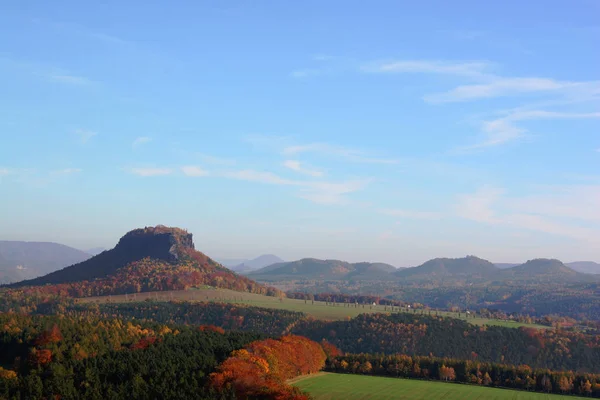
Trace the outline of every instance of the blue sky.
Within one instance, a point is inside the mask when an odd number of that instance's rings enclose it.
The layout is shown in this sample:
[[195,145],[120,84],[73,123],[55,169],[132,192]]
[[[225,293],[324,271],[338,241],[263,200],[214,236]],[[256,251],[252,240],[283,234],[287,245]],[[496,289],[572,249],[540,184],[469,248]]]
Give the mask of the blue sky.
[[600,4],[596,1],[417,2],[363,1],[148,2],[10,1],[0,4],[0,239],[56,241],[77,247],[112,247],[123,233],[136,227],[159,224],[184,227],[194,234],[196,247],[214,257],[250,257],[269,252],[287,259],[312,257],[389,262],[398,266],[411,266],[437,256],[457,257],[472,254],[495,261],[516,262],[537,257],[600,261],[600,39]]

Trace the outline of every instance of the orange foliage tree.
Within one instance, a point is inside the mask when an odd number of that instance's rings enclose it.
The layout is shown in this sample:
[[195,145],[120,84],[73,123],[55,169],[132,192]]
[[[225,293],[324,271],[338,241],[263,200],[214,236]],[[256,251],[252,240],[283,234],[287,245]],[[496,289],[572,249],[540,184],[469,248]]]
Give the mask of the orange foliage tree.
[[304,337],[289,335],[278,340],[270,339],[250,343],[245,349],[234,351],[231,356],[219,366],[218,372],[211,374],[211,384],[216,390],[233,389],[238,399],[259,398],[273,400],[281,400],[285,399],[302,400],[309,398],[292,386],[286,385],[285,381],[298,376],[316,372],[323,368],[326,359],[326,355],[321,345]]

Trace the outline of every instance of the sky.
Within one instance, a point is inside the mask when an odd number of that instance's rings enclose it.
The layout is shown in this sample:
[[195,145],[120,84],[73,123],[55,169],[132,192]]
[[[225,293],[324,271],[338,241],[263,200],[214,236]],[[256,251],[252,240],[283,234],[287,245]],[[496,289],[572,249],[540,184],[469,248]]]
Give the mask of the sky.
[[600,261],[600,3],[594,0],[468,1],[180,1],[7,1],[0,2],[0,240],[54,241],[79,248],[113,247],[124,233],[135,228],[160,224],[185,228],[193,234],[196,248],[215,258],[251,258],[269,252],[291,261],[304,257],[386,262],[399,266],[415,266],[430,258],[475,255],[497,262],[520,262],[539,257]]

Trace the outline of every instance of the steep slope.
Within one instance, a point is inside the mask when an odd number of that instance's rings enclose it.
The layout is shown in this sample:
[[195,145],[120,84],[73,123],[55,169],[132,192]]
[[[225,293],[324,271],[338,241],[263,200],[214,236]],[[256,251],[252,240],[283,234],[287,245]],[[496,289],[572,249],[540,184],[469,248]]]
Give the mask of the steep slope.
[[46,242],[6,241],[0,241],[0,282],[7,283],[32,278],[49,273],[73,264],[89,259],[91,255],[81,251],[58,243]]
[[237,272],[248,272],[262,268],[271,265],[279,263],[286,262],[284,260],[275,255],[269,254],[265,254],[250,260],[246,260],[231,268],[233,270]]
[[247,274],[254,279],[263,280],[291,280],[295,279],[310,280],[339,280],[362,279],[389,279],[396,268],[390,265],[381,263],[370,263],[366,262],[358,263],[353,263],[337,260],[323,260],[311,258],[307,258],[296,261],[280,263],[274,264]]
[[536,281],[534,282],[549,281],[553,282],[562,281],[584,281],[588,275],[582,274],[568,267],[560,261],[555,259],[534,259],[515,267],[502,270],[499,275],[505,279],[509,279],[523,281]]
[[573,262],[565,264],[570,268],[576,271],[581,273],[596,274],[600,274],[600,264],[595,262],[589,261],[580,261],[576,262]]
[[276,294],[275,289],[265,287],[238,275],[217,263],[202,253],[195,250],[191,234],[181,229],[157,226],[133,230],[122,237],[114,249],[103,252],[88,260],[38,278],[9,285],[14,288],[48,285],[45,289],[73,296],[85,296],[160,290],[179,290],[201,285],[208,285],[236,290],[267,294]]
[[84,250],[84,252],[89,254],[93,256],[97,255],[106,250],[105,248],[101,247],[96,247],[92,248]]
[[462,280],[473,280],[490,279],[499,269],[489,261],[473,256],[468,256],[463,258],[438,258],[430,260],[417,267],[403,269],[396,272],[395,276],[404,280],[416,280],[421,281],[442,279],[446,281],[455,279]]

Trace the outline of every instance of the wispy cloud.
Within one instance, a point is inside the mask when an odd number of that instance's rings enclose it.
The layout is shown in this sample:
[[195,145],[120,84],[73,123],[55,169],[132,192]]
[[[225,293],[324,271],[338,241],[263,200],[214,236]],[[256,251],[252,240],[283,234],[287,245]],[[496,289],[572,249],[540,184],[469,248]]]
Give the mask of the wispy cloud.
[[300,161],[294,160],[286,160],[283,164],[286,168],[290,169],[299,173],[307,175],[314,177],[323,177],[323,172],[319,170],[313,169],[309,167],[304,167]]
[[164,176],[172,174],[173,170],[170,168],[141,168],[131,168],[127,169],[128,172],[135,175],[145,177]]
[[[528,93],[541,92],[549,92],[580,87],[582,83],[558,81],[551,79],[535,77],[512,78],[496,77],[489,77],[493,80],[488,83],[459,86],[447,92],[428,95],[424,96],[424,100],[431,103],[460,102],[489,98],[507,96],[511,96]],[[596,85],[596,82],[590,82],[589,85]]]
[[509,197],[504,189],[488,186],[479,189],[474,193],[459,196],[455,210],[458,216],[474,221],[488,224],[535,231],[572,238],[580,241],[600,243],[600,229],[589,227],[589,221],[600,221],[600,210],[597,206],[600,201],[600,186],[561,186],[549,189],[544,195]]
[[480,61],[466,62],[459,62],[461,63],[442,61],[418,60],[398,60],[400,61],[377,62],[364,65],[360,68],[363,72],[376,73],[422,73],[441,74],[463,76],[467,77],[484,78],[489,76],[483,72],[489,67],[489,63]]
[[431,220],[437,220],[442,218],[442,214],[437,212],[419,211],[414,210],[398,209],[381,209],[380,213],[391,216],[402,218],[412,219]]
[[223,175],[228,178],[242,180],[267,184],[282,185],[301,185],[300,182],[283,178],[273,173],[269,172],[258,171],[252,170],[240,170],[238,171],[232,171],[224,173]]
[[502,144],[523,137],[528,130],[517,125],[516,122],[529,120],[550,119],[589,119],[600,118],[600,112],[590,113],[573,113],[559,112],[540,110],[532,110],[528,111],[514,111],[503,117],[481,123],[484,135],[484,139],[478,143],[471,145],[459,147],[458,150],[471,150],[494,146]]
[[193,177],[197,177],[208,176],[209,175],[208,171],[205,170],[200,167],[196,166],[183,166],[182,168],[181,166],[181,171],[187,176]]
[[92,130],[81,129],[77,129],[74,133],[75,135],[79,137],[80,142],[83,144],[87,143],[90,139],[96,136],[97,136],[97,132],[91,131]]
[[143,144],[145,144],[153,140],[152,139],[152,138],[145,136],[141,136],[143,137],[138,137],[133,141],[132,146],[134,148],[135,148]]
[[294,155],[304,153],[318,153],[333,156],[341,157],[353,162],[379,164],[397,164],[398,160],[382,158],[372,157],[362,151],[323,143],[309,143],[311,144],[287,146],[283,148],[282,153],[285,155]]
[[0,177],[9,175],[13,172],[10,169],[6,168],[0,168]]
[[89,85],[93,83],[93,81],[87,78],[80,76],[60,74],[47,74],[49,79],[55,82],[72,85]]
[[313,182],[306,184],[300,195],[300,197],[315,203],[329,205],[340,204],[344,204],[348,203],[346,195],[356,192],[365,188],[368,184],[370,180],[355,180],[337,183],[327,182]]
[[78,173],[82,172],[82,169],[78,168],[64,168],[66,169],[62,169],[54,170],[50,171],[50,174],[55,175],[69,175]]
[[356,180],[339,182],[308,181],[288,179],[270,172],[250,170],[224,172],[223,176],[228,178],[273,185],[278,185],[298,187],[300,190],[299,197],[315,203],[324,204],[344,204],[348,202],[346,195],[347,195],[365,188],[368,184],[370,180]]

